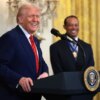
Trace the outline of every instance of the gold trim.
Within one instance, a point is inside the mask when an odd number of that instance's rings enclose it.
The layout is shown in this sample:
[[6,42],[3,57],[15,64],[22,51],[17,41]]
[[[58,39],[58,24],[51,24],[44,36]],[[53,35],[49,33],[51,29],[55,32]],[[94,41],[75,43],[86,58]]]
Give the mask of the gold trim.
[[[93,92],[94,91],[98,89],[99,86],[99,83],[100,83],[100,76],[99,76],[99,72],[94,67],[91,66],[85,70],[85,72],[84,72],[84,83],[85,83],[85,86],[89,91]],[[91,77],[93,77],[91,78]],[[92,79],[92,78],[94,78]],[[92,75],[92,76],[91,76]]]

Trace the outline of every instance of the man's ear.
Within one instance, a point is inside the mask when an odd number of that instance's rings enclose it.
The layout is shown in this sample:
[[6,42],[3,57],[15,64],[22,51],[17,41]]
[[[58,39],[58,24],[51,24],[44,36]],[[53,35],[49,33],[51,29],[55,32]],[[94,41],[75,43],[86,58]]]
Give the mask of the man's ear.
[[20,23],[23,23],[23,17],[22,16],[18,18]]

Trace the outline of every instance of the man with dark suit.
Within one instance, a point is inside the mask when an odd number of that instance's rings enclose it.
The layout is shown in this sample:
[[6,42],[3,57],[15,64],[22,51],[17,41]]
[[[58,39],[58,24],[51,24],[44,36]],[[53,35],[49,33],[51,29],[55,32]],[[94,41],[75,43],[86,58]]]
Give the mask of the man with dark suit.
[[[36,32],[39,26],[40,20],[40,10],[37,6],[29,4],[23,4],[19,9],[17,15],[17,21],[18,25],[14,28],[6,33],[1,37],[0,38],[0,100],[41,100],[41,96],[40,95],[36,95],[30,94],[31,88],[34,84],[34,80],[35,81],[42,78],[48,77],[48,67],[44,60],[42,56],[42,52],[40,48],[40,45],[38,40],[35,36],[35,32]],[[23,92],[20,93],[19,91],[19,87],[21,87],[23,91]],[[32,44],[31,40],[34,42],[34,49]],[[31,39],[30,41],[30,37],[31,35]]]
[[[94,66],[94,61],[93,54],[92,50],[91,45],[83,41],[78,38],[79,26],[79,22],[77,17],[72,15],[67,17],[66,17],[64,21],[64,29],[66,30],[66,34],[63,35],[68,39],[64,40],[63,39],[58,41],[50,46],[50,56],[52,67],[55,75],[56,74],[62,72],[66,72],[79,71],[83,71],[90,66]],[[62,100],[92,100],[92,96],[86,95],[82,95],[80,96],[74,96],[74,98],[70,97],[70,96],[65,98],[65,99]],[[74,39],[77,43],[75,45],[77,46],[73,46],[74,44],[74,40],[73,42],[70,38],[70,37]],[[78,45],[79,44],[81,45]]]

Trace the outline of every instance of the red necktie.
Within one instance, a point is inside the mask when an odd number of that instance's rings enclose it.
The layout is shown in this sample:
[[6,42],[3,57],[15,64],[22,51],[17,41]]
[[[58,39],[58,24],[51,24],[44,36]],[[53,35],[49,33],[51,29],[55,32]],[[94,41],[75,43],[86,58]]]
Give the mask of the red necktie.
[[39,58],[37,52],[36,44],[35,44],[33,36],[31,35],[29,39],[30,39],[32,49],[34,53],[36,62],[36,71],[38,74],[39,64]]

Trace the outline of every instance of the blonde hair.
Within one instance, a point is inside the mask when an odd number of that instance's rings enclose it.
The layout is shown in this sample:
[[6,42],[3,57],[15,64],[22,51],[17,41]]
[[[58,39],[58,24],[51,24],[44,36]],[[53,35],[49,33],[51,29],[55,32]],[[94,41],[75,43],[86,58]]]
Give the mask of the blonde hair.
[[19,17],[25,14],[25,12],[31,8],[35,8],[39,11],[41,11],[39,6],[34,4],[28,3],[24,3],[26,4],[23,4],[19,7],[18,12],[16,18],[17,24],[19,21]]

